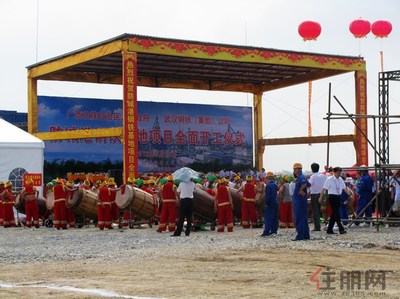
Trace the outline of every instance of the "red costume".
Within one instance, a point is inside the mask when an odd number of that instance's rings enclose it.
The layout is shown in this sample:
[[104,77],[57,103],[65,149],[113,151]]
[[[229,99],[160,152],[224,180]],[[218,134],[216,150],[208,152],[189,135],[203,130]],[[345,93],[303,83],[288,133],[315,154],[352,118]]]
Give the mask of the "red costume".
[[255,184],[251,181],[247,181],[242,187],[243,191],[242,206],[242,224],[243,228],[250,228],[250,223],[253,228],[257,228],[257,216],[255,202],[256,190],[257,188]]
[[99,202],[97,206],[98,214],[98,226],[101,231],[105,228],[111,229],[112,220],[111,207],[111,194],[109,188],[105,185],[99,189]]
[[224,232],[225,223],[227,226],[228,232],[233,232],[233,206],[229,191],[229,187],[223,184],[219,184],[216,190],[215,195],[215,205],[217,209],[218,217],[217,232]]
[[175,232],[175,225],[177,216],[178,216],[176,192],[177,187],[174,185],[173,181],[169,181],[161,186],[162,207],[161,214],[159,222],[159,227],[156,231],[161,232],[166,231],[166,225],[168,220],[168,232]]
[[5,189],[1,195],[2,195],[3,199],[3,224],[5,228],[10,227],[15,227],[16,225],[14,215],[13,206],[14,208],[15,199],[12,190],[12,184],[11,182],[7,182],[5,186]]
[[[4,197],[0,196],[0,226],[3,226],[4,224],[3,206],[3,198]],[[5,188],[4,190],[4,182],[2,181],[0,181],[0,195],[4,192]]]
[[[32,182],[30,181],[25,187],[25,204],[26,222],[26,226],[30,228],[33,224],[36,228],[39,228],[39,211],[37,201],[37,192],[36,188],[32,185],[33,181]],[[33,223],[32,224],[32,219],[33,219]]]
[[112,217],[112,221],[117,222],[119,222],[120,212],[119,208],[116,203],[116,192],[115,185],[109,185],[110,194],[111,210]]
[[285,180],[280,187],[278,192],[279,206],[279,212],[280,228],[292,228],[294,227],[293,214],[292,197],[289,192],[289,185],[288,181],[284,177]]
[[[66,216],[67,222],[70,228],[75,228],[75,216],[73,211],[72,208],[67,208],[67,218]],[[69,190],[66,190],[66,199],[72,198],[73,196],[73,191]],[[71,184],[67,186],[69,187],[73,187],[73,184]]]
[[65,204],[67,193],[62,182],[63,181],[59,179],[58,178],[57,183],[53,188],[54,196],[54,224],[55,228],[59,230],[60,228],[65,229],[67,228],[67,208]]
[[157,203],[154,195],[154,191],[148,186],[147,185],[143,185],[141,189],[146,192],[152,195],[153,199],[153,211],[154,215],[158,215],[158,203]]

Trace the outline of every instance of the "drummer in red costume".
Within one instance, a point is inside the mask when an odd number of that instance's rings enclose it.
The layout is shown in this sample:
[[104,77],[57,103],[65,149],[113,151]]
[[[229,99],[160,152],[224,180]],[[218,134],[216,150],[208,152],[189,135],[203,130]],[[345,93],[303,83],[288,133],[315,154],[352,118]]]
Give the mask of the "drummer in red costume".
[[116,192],[121,189],[116,188],[116,184],[114,178],[109,178],[108,183],[107,182],[110,192],[111,211],[112,217],[112,222],[119,222],[120,212],[119,208],[116,204]]
[[[25,181],[25,186],[22,190],[21,193],[21,197],[24,193],[25,199],[25,204],[26,222],[26,226],[30,228],[32,224],[37,228],[39,228],[39,211],[37,202],[37,198],[39,194],[39,192],[33,184],[34,182],[32,178],[30,178]],[[32,221],[33,218],[33,223]]]
[[111,194],[110,190],[107,185],[107,182],[103,182],[100,186],[98,193],[99,201],[97,206],[98,214],[98,226],[100,230],[104,230],[104,228],[112,229],[111,223],[112,223],[111,201]]
[[257,187],[253,180],[253,176],[246,176],[246,183],[238,191],[243,191],[242,204],[242,227],[245,229],[250,228],[250,224],[253,228],[257,228],[257,216],[256,211],[255,200],[257,189]]
[[[1,195],[0,198],[0,226],[3,226],[4,224],[3,206],[3,199]],[[0,181],[0,194],[2,194],[5,189],[4,186],[4,182],[2,181]]]
[[228,232],[233,232],[233,210],[234,208],[232,199],[228,185],[227,187],[228,182],[225,178],[221,178],[219,182],[218,186],[215,191],[214,206],[214,210],[218,215],[217,232],[224,232],[225,224],[226,224]]
[[53,188],[54,198],[54,221],[53,221],[55,228],[59,230],[60,228],[65,229],[67,229],[67,208],[65,204],[67,193],[67,189],[64,184],[63,179],[59,178],[56,179],[56,184]]
[[[67,208],[67,224],[68,224],[70,228],[76,228],[75,221],[75,216],[73,211],[72,208]],[[67,194],[66,196],[66,200],[67,200],[72,197],[73,197],[73,194],[76,189],[75,187],[74,189],[74,183],[71,181],[67,181],[65,189]]]
[[[133,227],[133,224],[135,220],[135,218],[134,214],[130,211],[124,211],[123,214],[122,228],[126,229],[129,227]],[[135,184],[136,181],[134,177],[129,177],[127,180],[127,185],[129,185],[135,188],[139,187]],[[122,195],[125,191],[124,190],[124,187],[122,187]]]
[[91,185],[89,180],[84,180],[83,185],[82,183],[81,188],[87,190],[91,190]]
[[154,215],[158,215],[158,202],[156,202],[155,193],[151,187],[150,188],[151,181],[152,183],[151,179],[148,179],[143,181],[143,186],[140,188],[144,191],[152,195],[153,201],[153,211]]
[[161,214],[159,222],[159,227],[156,232],[161,232],[166,231],[167,220],[168,222],[168,232],[175,232],[175,227],[176,219],[178,214],[177,205],[178,200],[177,187],[175,186],[173,177],[171,175],[167,177],[167,183],[161,186],[159,193],[162,201],[162,207]]
[[11,181],[8,181],[5,185],[5,190],[0,194],[0,198],[1,196],[3,200],[3,224],[5,228],[10,227],[15,227],[16,225],[15,221],[13,208],[15,203],[15,199],[13,194],[12,187],[13,186]]
[[238,190],[240,189],[242,185],[242,181],[240,177],[241,176],[236,175],[234,178],[233,187],[234,189]]

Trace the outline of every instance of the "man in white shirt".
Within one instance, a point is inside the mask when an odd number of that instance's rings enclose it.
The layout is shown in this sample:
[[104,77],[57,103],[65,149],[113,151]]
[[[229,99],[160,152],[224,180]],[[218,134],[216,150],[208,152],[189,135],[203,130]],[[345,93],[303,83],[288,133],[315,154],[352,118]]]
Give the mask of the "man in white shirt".
[[327,231],[327,234],[334,234],[333,229],[335,222],[336,222],[339,228],[339,234],[345,234],[346,232],[340,220],[340,196],[343,190],[350,196],[348,197],[353,197],[351,190],[347,188],[343,180],[340,175],[343,170],[339,167],[335,167],[333,170],[333,175],[327,178],[323,187],[323,191],[322,191],[320,196],[319,201],[322,202],[322,197],[325,192],[329,193],[328,194],[328,198],[332,211],[332,215],[330,218]]
[[185,234],[187,236],[191,235],[190,234],[192,224],[193,212],[193,194],[195,186],[193,180],[188,182],[180,182],[180,183],[177,189],[177,192],[179,196],[179,218],[176,230],[172,236],[180,236],[183,229],[183,224],[186,217],[187,223]]
[[320,223],[321,213],[321,205],[319,199],[321,193],[325,182],[327,177],[319,172],[320,167],[318,163],[311,163],[311,169],[313,173],[309,179],[310,187],[310,193],[311,203],[313,218],[314,227],[313,231],[320,231],[321,229]]

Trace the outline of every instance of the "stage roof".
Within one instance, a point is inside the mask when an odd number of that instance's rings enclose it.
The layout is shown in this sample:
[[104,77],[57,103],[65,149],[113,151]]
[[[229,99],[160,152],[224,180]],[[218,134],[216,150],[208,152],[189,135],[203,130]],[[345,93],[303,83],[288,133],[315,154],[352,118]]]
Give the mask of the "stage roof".
[[28,66],[28,77],[39,80],[51,80],[114,84],[122,84],[122,51],[137,52],[137,86],[176,88],[246,92],[257,93],[289,86],[353,71],[365,71],[366,67],[363,57],[344,56],[288,51],[255,47],[201,42],[127,34],[123,34],[108,40]]

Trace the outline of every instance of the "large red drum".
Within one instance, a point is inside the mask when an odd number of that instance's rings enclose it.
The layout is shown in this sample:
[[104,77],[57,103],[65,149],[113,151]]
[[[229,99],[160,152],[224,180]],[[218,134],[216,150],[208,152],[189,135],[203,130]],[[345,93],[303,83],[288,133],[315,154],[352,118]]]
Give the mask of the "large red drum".
[[[24,193],[21,193],[17,195],[15,201],[14,206],[18,212],[25,214],[26,214],[25,209],[26,198]],[[46,204],[46,200],[41,196],[29,200],[36,200],[38,205],[39,211],[39,217],[40,217],[44,216],[47,212]]]
[[158,203],[155,197],[147,192],[129,185],[124,185],[121,189],[117,191],[115,201],[118,207],[123,210],[132,212],[135,216],[136,215],[142,219],[145,220],[151,219],[154,215],[155,207]]
[[229,189],[232,199],[234,207],[233,214],[234,212],[234,217],[237,219],[241,219],[242,215],[241,216],[242,210],[242,198],[243,194],[240,190],[240,193],[237,189],[231,188],[229,188]]
[[266,187],[264,183],[261,183],[261,187],[260,185],[261,190],[256,192],[255,200],[256,210],[261,214],[259,215],[263,215],[264,208],[265,204],[264,201],[265,191],[265,187]]
[[72,196],[67,198],[65,203],[67,208],[72,208],[73,211],[78,215],[84,216],[86,218],[93,219],[97,219],[97,212],[98,194],[92,190],[88,190],[80,188],[73,192]]
[[204,190],[201,189],[196,186],[193,193],[194,199],[193,203],[194,207],[193,206],[194,219],[198,218],[200,220],[211,222],[215,221],[217,217],[217,215],[214,211],[214,203],[213,198],[209,193]]

